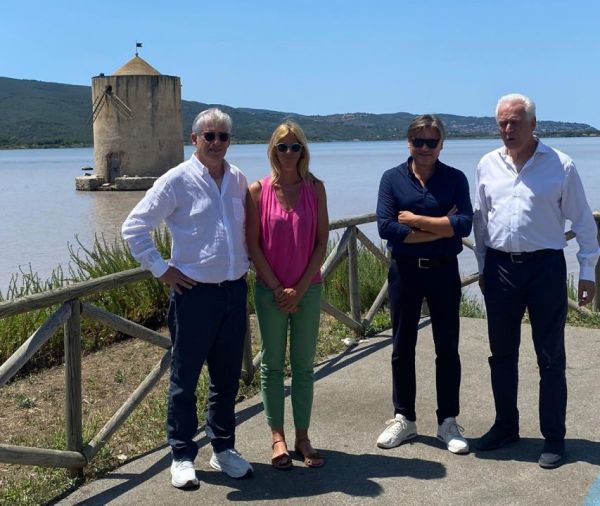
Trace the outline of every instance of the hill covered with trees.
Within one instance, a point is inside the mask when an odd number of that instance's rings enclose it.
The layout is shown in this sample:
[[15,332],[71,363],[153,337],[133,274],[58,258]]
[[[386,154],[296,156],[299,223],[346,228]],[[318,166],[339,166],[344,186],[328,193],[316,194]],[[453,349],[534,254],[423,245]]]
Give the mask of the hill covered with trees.
[[[92,127],[86,123],[91,111],[91,87],[74,85],[0,77],[0,149],[16,148],[92,146]],[[286,118],[294,119],[302,125],[311,141],[388,140],[404,139],[409,124],[415,114],[404,112],[386,114],[350,113],[327,115],[302,115],[294,113],[246,108],[234,108],[224,105],[217,105],[232,116],[234,122],[233,141],[238,143],[267,142],[275,126]],[[497,129],[494,117],[471,117],[439,113],[447,128],[449,137],[497,137]],[[540,136],[600,136],[600,130],[586,124],[549,121],[539,121],[537,131]],[[197,113],[213,104],[208,104],[182,100],[182,113],[183,129],[187,139],[193,119]]]

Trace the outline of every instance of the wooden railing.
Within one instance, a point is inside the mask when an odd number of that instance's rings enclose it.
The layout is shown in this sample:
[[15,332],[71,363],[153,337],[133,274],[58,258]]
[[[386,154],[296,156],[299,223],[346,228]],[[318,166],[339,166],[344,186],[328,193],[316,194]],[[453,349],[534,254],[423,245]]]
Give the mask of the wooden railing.
[[[0,303],[0,319],[27,312],[60,304],[58,309],[0,366],[0,387],[6,384],[49,339],[63,325],[64,331],[65,382],[65,416],[66,450],[59,450],[0,444],[0,462],[17,464],[68,468],[74,476],[80,473],[154,387],[169,367],[171,358],[170,339],[150,329],[80,299],[87,296],[150,278],[150,273],[137,268],[6,302]],[[124,334],[141,339],[165,349],[164,355],[151,371],[124,403],[89,442],[83,443],[82,430],[81,322],[81,318],[91,319]],[[344,312],[322,299],[321,308],[352,330],[356,337],[364,336],[375,315],[387,298],[387,279],[382,286],[363,319],[360,308],[360,281],[358,271],[358,241],[381,262],[387,266],[390,261],[386,253],[376,245],[359,229],[359,225],[375,222],[374,214],[333,221],[329,230],[345,229],[320,269],[324,282],[344,259],[348,258],[350,314]],[[252,356],[250,332],[245,339],[242,379],[249,383],[254,375],[261,355]],[[462,287],[478,281],[478,274],[474,273],[462,279]],[[578,311],[589,312],[578,307],[575,301],[569,301],[569,305]],[[472,242],[464,239],[463,244],[472,249]],[[567,237],[572,238],[575,234],[568,232]],[[597,267],[596,279],[600,280]]]

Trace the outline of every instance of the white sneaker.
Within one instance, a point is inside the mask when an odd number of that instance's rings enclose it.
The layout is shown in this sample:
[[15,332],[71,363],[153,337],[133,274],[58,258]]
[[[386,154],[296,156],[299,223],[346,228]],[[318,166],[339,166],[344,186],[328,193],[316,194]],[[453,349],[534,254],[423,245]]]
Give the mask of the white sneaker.
[[196,475],[193,462],[190,460],[176,460],[174,459],[171,466],[171,475],[172,477],[171,482],[174,487],[181,488],[194,487],[200,485]]
[[233,478],[239,478],[250,477],[253,472],[252,466],[234,449],[228,449],[217,453],[213,451],[212,457],[209,462],[210,466],[215,469],[224,472],[229,476]]
[[387,427],[380,435],[377,440],[377,446],[381,448],[393,448],[405,441],[413,438],[417,436],[416,422],[408,420],[404,415],[396,414],[394,419],[386,421]]
[[445,443],[449,451],[456,454],[465,454],[469,452],[469,447],[468,443],[461,433],[465,430],[459,425],[457,423],[454,417],[449,417],[444,420],[442,424],[438,426],[438,431],[437,435],[438,439]]

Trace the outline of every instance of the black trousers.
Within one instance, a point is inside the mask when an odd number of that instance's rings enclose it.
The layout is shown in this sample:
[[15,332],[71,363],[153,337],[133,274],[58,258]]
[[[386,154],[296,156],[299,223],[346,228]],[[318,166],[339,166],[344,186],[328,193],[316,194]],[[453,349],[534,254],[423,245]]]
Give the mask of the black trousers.
[[549,440],[563,440],[565,436],[565,421],[567,397],[567,387],[565,373],[566,362],[564,340],[564,331],[567,311],[566,264],[562,250],[544,250],[543,254],[516,261],[506,254],[488,249],[484,266],[485,289],[484,297],[486,305],[491,356],[489,360],[491,371],[491,380],[496,410],[496,423],[510,431],[519,431],[519,414],[517,406],[518,380],[518,364],[522,317],[527,308],[531,325],[533,342],[540,374],[539,395],[539,416],[542,435]]
[[411,421],[416,421],[415,404],[416,393],[415,352],[422,301],[426,299],[429,306],[436,357],[437,418],[440,425],[446,417],[456,417],[459,412],[459,393],[461,374],[461,367],[458,349],[459,337],[459,310],[461,295],[460,279],[456,257],[445,258],[443,263],[426,268],[420,268],[416,259],[401,258],[393,259],[388,275],[389,293],[393,331],[392,369],[393,387],[393,401],[395,414],[402,414]]
[[199,449],[193,440],[198,428],[196,389],[201,371],[205,361],[208,367],[210,382],[208,391],[206,428],[214,450],[218,452],[235,447],[235,400],[238,391],[246,329],[246,311],[247,289],[245,278],[226,283],[221,286],[200,283],[179,295],[173,291],[171,295],[168,319],[172,342],[172,352],[167,419],[167,429],[168,441],[175,459],[189,459],[193,461]]

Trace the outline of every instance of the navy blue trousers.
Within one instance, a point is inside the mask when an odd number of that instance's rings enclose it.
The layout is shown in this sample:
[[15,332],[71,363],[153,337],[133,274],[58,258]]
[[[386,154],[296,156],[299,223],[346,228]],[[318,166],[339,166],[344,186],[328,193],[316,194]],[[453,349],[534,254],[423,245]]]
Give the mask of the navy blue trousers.
[[207,364],[210,380],[208,399],[206,428],[214,450],[218,452],[235,447],[235,419],[234,406],[239,386],[244,340],[247,325],[246,314],[247,288],[245,278],[234,281],[226,282],[221,286],[212,284],[199,284],[181,294],[172,291],[168,319],[172,342],[172,359],[170,377],[167,420],[167,434],[174,458],[195,460],[198,450],[197,445],[193,440],[198,428],[198,422],[195,392],[203,364]]
[[393,401],[395,414],[401,414],[411,421],[416,421],[415,405],[416,391],[415,352],[422,301],[426,299],[429,307],[436,357],[437,420],[440,425],[446,417],[456,417],[459,412],[459,394],[461,375],[461,367],[458,349],[459,339],[459,313],[461,290],[457,258],[448,258],[445,264],[422,270],[414,260],[392,260],[388,275],[390,304],[393,330],[392,370],[393,386]]
[[539,418],[542,435],[549,440],[563,440],[565,436],[565,421],[567,398],[567,387],[565,373],[566,362],[564,340],[564,332],[567,310],[566,267],[563,250],[556,250],[542,256],[531,257],[520,263],[513,263],[509,256],[488,249],[484,266],[485,290],[484,295],[486,306],[491,354],[489,361],[491,372],[491,380],[496,410],[496,423],[510,431],[519,431],[519,412],[517,406],[518,382],[518,365],[522,318],[527,308],[531,325],[533,342],[540,374],[539,395]]

